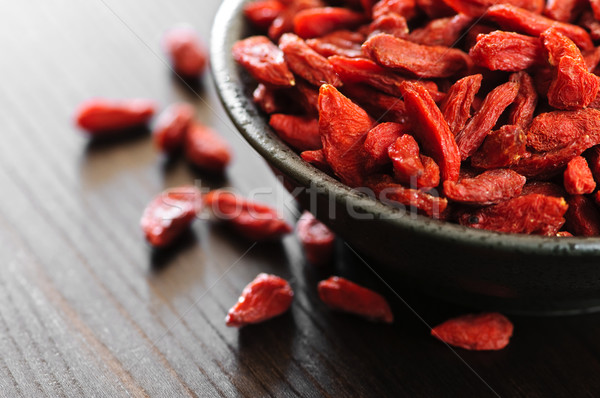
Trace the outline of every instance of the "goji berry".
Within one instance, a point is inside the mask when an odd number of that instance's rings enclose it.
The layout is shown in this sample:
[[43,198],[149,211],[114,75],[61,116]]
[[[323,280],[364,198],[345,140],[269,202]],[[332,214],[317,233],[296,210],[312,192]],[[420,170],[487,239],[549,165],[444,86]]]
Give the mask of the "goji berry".
[[319,297],[326,305],[335,310],[351,313],[361,316],[373,321],[388,323],[392,323],[394,318],[391,310],[387,302],[384,297],[370,289],[363,287],[342,277],[333,276],[328,279],[319,282],[318,287]]
[[254,36],[239,41],[234,44],[232,51],[234,59],[248,71],[258,82],[270,85],[282,87],[289,87],[294,86],[295,80],[284,59],[283,52],[276,46],[265,36]]
[[572,22],[575,16],[579,14],[587,3],[585,0],[548,0],[544,9],[543,14],[547,17],[557,21],[564,22]]
[[551,182],[543,181],[532,181],[525,184],[522,191],[522,196],[533,194],[538,194],[560,198],[566,197],[566,193],[563,188],[559,185]]
[[471,26],[467,31],[464,36],[465,43],[464,44],[464,48],[468,50],[475,46],[478,40],[481,36],[486,35],[492,32],[497,30],[498,28],[487,25],[478,22]]
[[202,74],[205,70],[208,64],[207,59],[208,57],[205,49],[199,39],[196,31],[190,27],[180,27],[172,29],[165,33],[163,40],[164,47],[170,58],[172,66],[175,72],[187,78],[196,77]]
[[419,147],[415,139],[410,134],[403,134],[398,138],[388,148],[388,155],[392,162],[395,178],[401,183],[408,185],[416,185],[417,178],[424,173],[424,167],[421,161]]
[[588,72],[583,56],[575,44],[567,37],[554,28],[551,28],[542,33],[540,37],[543,44],[548,53],[549,63],[554,66],[555,72],[547,93],[548,101],[551,106],[558,109],[580,109],[587,106],[596,98],[600,84],[597,76]]
[[156,247],[164,247],[169,245],[188,228],[200,210],[202,205],[202,201],[200,191],[196,188],[192,186],[182,186],[177,188],[173,188],[165,191],[153,199],[144,211],[140,223],[142,229],[148,242]]
[[597,67],[600,63],[600,47],[595,47],[597,48],[593,50],[582,54],[588,71],[593,72]]
[[246,18],[256,26],[264,30],[268,29],[274,20],[278,17],[285,7],[282,2],[275,0],[260,0],[258,1],[254,1],[245,5],[243,11]]
[[394,13],[403,17],[407,20],[411,19],[417,15],[416,3],[415,0],[380,0],[376,3],[375,3],[372,9],[373,18],[376,19],[384,15],[388,15]]
[[462,78],[452,85],[445,98],[442,102],[440,108],[444,117],[448,124],[453,135],[457,134],[462,130],[470,116],[471,112],[471,107],[476,95],[480,88],[482,79],[482,74],[477,74]]
[[459,182],[445,181],[443,185],[445,197],[453,201],[467,204],[482,205],[487,205],[499,203],[513,198],[521,194],[526,178],[511,170],[501,169],[497,169],[485,172],[473,178],[463,178]]
[[[473,17],[479,17],[484,16],[490,7],[498,3],[496,0],[444,0],[444,2],[454,9],[457,13],[461,13]],[[532,12],[533,13],[541,13],[544,7],[545,1],[543,0],[503,0],[502,2],[515,7],[520,7]]]
[[459,224],[475,228],[507,233],[539,234],[544,235],[555,235],[565,223],[564,215],[567,210],[568,206],[564,199],[537,194],[530,194],[514,198],[504,202],[477,210],[465,211],[458,218]]
[[527,136],[523,129],[515,125],[503,125],[500,129],[493,132],[488,135],[482,145],[478,150],[471,158],[471,164],[475,167],[485,169],[491,169],[508,167],[513,165],[523,157],[527,156],[526,143]]
[[479,314],[469,314],[448,320],[432,329],[431,335],[448,344],[470,350],[499,350],[505,348],[508,344],[513,332],[513,324],[505,317],[498,313],[483,313]]
[[571,111],[555,111],[541,114],[534,118],[532,123],[527,133],[527,145],[537,151],[549,151],[559,149],[565,147],[575,141],[587,136],[591,138],[600,136],[600,111],[588,108],[586,109]]
[[272,240],[278,239],[293,230],[283,219],[278,216],[277,211],[268,206],[250,201],[240,196],[228,191],[217,190],[210,192],[204,196],[204,204],[211,209],[217,218],[227,223],[241,235],[248,239],[257,241]]
[[393,13],[389,14],[383,15],[372,21],[369,27],[369,31],[372,36],[377,34],[384,33],[392,35],[396,37],[405,38],[408,36],[409,31],[406,19],[398,14]]
[[515,125],[524,129],[530,126],[533,119],[535,110],[538,102],[538,97],[531,76],[524,71],[523,71],[510,75],[509,81],[519,83],[519,91],[513,103],[509,109],[509,125]]
[[406,126],[398,123],[381,123],[368,131],[364,144],[364,149],[367,156],[366,167],[368,171],[375,171],[389,163],[390,163],[390,158],[388,155],[388,149],[402,134],[406,132]]
[[237,302],[228,312],[225,320],[228,327],[241,327],[246,325],[259,323],[280,315],[288,311],[292,303],[294,294],[292,289],[287,281],[277,276],[264,273],[261,273],[243,289],[242,293]]
[[302,244],[308,262],[314,265],[323,265],[328,264],[331,260],[333,255],[335,239],[335,234],[329,228],[319,221],[309,212],[305,211],[298,221],[296,228],[296,232],[299,239]]
[[270,119],[269,124],[277,133],[281,139],[293,147],[301,151],[320,149],[322,147],[321,138],[319,132],[319,122],[316,118],[281,114],[273,114]]
[[311,48],[323,56],[328,57],[336,55],[351,58],[357,58],[364,57],[361,46],[365,39],[364,35],[358,32],[353,32],[345,30],[339,30],[323,36],[319,38],[308,39],[306,42]]
[[590,50],[594,48],[592,41],[588,33],[582,28],[578,26],[566,23],[558,22],[535,13],[509,4],[498,4],[490,7],[485,16],[505,29],[527,34],[534,36],[540,36],[543,32],[552,27],[572,40],[584,51]]
[[461,159],[465,160],[472,155],[481,145],[486,137],[491,131],[500,116],[503,112],[515,99],[519,90],[519,83],[507,82],[497,87],[487,95],[479,110],[469,121],[464,128],[456,136],[456,142],[460,151]]
[[282,34],[294,31],[294,18],[301,10],[324,6],[321,0],[291,0],[285,2],[285,7],[273,22],[269,28],[268,35],[272,40],[278,40]]
[[419,9],[423,11],[428,17],[433,19],[438,18],[448,17],[454,15],[455,11],[451,8],[442,0],[416,0],[416,3]]
[[318,86],[324,83],[328,83],[337,87],[341,85],[341,80],[334,70],[332,65],[328,62],[326,58],[317,53],[300,38],[293,34],[287,33],[282,35],[279,41],[279,46],[283,52],[288,66],[296,75],[301,77],[311,84]]
[[379,120],[383,122],[390,122],[402,124],[408,121],[406,109],[403,101],[397,97],[385,94],[366,85],[360,84],[345,84],[343,88],[343,93],[366,110],[375,120]]
[[320,150],[304,151],[300,154],[303,160],[311,164],[317,168],[329,174],[332,173],[331,167],[329,165],[326,160],[322,149],[318,149]]
[[390,176],[384,175],[374,175],[369,177],[365,181],[365,186],[373,191],[373,192],[379,200],[392,206],[402,206],[405,208],[413,208],[433,218],[440,218],[446,209],[448,203],[446,199],[435,196],[421,190],[408,188],[394,182]]
[[460,154],[452,133],[441,112],[427,91],[421,86],[413,83],[405,82],[401,87],[403,94],[407,111],[417,140],[428,154],[433,157],[440,169],[442,180],[457,180],[460,168]]
[[320,87],[319,104],[319,122],[321,138],[323,146],[323,152],[328,163],[336,175],[346,184],[352,187],[360,186],[364,176],[366,158],[362,149],[367,133],[373,125],[373,121],[365,111],[340,93],[336,88],[330,85],[325,84]]
[[566,220],[565,228],[570,232],[577,236],[600,236],[600,215],[596,206],[592,200],[585,196],[581,195],[575,195],[568,198],[567,201],[569,207],[565,216]]
[[542,65],[546,62],[544,55],[542,46],[537,38],[524,35],[512,32],[496,31],[487,34],[479,36],[475,45],[470,49],[469,54],[475,64],[491,70],[512,71],[519,71],[524,70],[536,65]]
[[425,78],[442,78],[452,76],[468,70],[471,63],[470,57],[460,50],[441,46],[424,46],[386,34],[379,34],[369,38],[363,45],[364,52],[372,59],[382,66],[418,77]]
[[183,103],[177,103],[170,106],[160,114],[156,122],[153,132],[154,141],[157,147],[162,151],[166,153],[172,153],[180,148],[183,144],[185,136],[189,127],[193,121],[194,115],[194,109],[191,105]]
[[184,146],[186,158],[195,166],[202,170],[213,173],[222,173],[230,162],[232,157],[230,147],[226,141],[212,129],[197,123],[192,123],[189,128],[185,137]]
[[142,99],[122,100],[92,99],[81,104],[76,112],[75,116],[77,125],[93,135],[100,135],[118,131],[139,126],[146,124],[155,113],[156,106],[153,101]]
[[362,13],[355,12],[345,8],[331,7],[325,7],[321,8],[312,8],[299,11],[294,19],[294,31],[299,37],[306,38],[318,37],[337,30],[351,28],[355,27],[363,23],[365,19]]
[[600,39],[600,22],[594,17],[594,13],[590,11],[586,11],[581,14],[581,16],[578,21],[578,25],[586,29],[589,33],[592,40],[596,41]]
[[296,82],[296,88],[298,96],[297,100],[299,104],[303,110],[305,114],[312,116],[318,117],[318,88],[317,88],[300,80]]
[[420,157],[422,163],[424,167],[423,173],[419,177],[417,180],[417,187],[421,189],[429,189],[437,187],[440,183],[440,171],[439,167],[435,161],[431,158],[427,156],[421,154]]
[[420,44],[430,46],[442,46],[451,47],[457,44],[463,31],[472,23],[472,18],[462,14],[459,14],[451,17],[436,19],[431,21],[422,28],[414,29],[409,35],[408,40]]
[[563,181],[565,189],[569,194],[574,195],[590,194],[595,190],[596,186],[592,173],[587,163],[585,158],[581,156],[577,156],[569,161],[569,162],[564,173]]

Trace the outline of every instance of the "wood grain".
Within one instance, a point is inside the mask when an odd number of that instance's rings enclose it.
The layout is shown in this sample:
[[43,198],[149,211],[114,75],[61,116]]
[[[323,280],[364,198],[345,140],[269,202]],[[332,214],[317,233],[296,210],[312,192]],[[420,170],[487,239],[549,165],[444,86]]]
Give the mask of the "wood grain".
[[[279,244],[254,244],[232,236],[227,229],[203,221],[170,252],[155,253],[145,244],[137,223],[144,205],[163,188],[194,182],[210,187],[230,186],[245,194],[258,186],[272,189],[263,199],[267,202],[289,199],[264,163],[236,133],[220,107],[208,76],[196,95],[172,76],[162,57],[159,38],[166,29],[180,22],[192,23],[206,39],[219,2],[179,0],[167,2],[95,0],[85,2],[32,0],[3,5],[0,15],[0,35],[2,88],[0,94],[0,190],[0,353],[0,397],[140,396],[242,397],[495,396],[594,396],[600,392],[600,315],[565,318],[515,318],[515,336],[507,350],[491,353],[454,352],[429,336],[428,326],[468,310],[425,297],[396,279],[384,276],[418,316],[399,299],[340,241],[334,266],[318,270],[306,265],[295,237],[289,236]],[[94,95],[114,98],[147,97],[166,105],[183,100],[195,104],[199,119],[220,131],[235,148],[235,161],[224,181],[215,181],[192,170],[183,162],[166,162],[155,150],[147,134],[113,144],[94,144],[72,126],[71,115],[79,102]],[[270,322],[239,330],[225,327],[224,316],[245,285],[259,272],[272,272],[290,280],[297,294],[291,312]],[[385,293],[393,305],[397,320],[393,326],[382,326],[328,311],[318,299],[315,283],[333,273],[343,275]],[[290,207],[287,216],[292,222],[298,211]]]

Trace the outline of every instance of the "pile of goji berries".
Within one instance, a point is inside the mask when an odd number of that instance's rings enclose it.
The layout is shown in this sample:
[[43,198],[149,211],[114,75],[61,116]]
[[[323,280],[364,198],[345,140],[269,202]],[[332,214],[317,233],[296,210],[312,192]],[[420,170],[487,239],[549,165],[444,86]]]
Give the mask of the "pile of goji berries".
[[234,58],[259,83],[252,97],[259,107],[270,116],[270,126],[288,144],[300,152],[300,157],[352,187],[368,187],[379,199],[433,217],[471,227],[509,233],[539,234],[549,236],[600,235],[600,193],[595,188],[600,179],[600,49],[593,44],[600,39],[600,2],[594,0],[534,1],[516,0],[342,0],[330,3],[325,0],[258,0],[247,4],[243,12],[258,32],[264,33],[238,41],[232,49]]

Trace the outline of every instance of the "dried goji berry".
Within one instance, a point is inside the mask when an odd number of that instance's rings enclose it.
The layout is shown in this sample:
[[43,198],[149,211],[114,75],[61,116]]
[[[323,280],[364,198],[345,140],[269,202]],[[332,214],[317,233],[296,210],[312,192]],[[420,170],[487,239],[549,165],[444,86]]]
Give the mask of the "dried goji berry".
[[355,27],[361,24],[365,19],[362,13],[355,12],[345,8],[331,7],[325,7],[321,8],[312,8],[299,11],[294,19],[294,32],[299,36],[303,38],[319,37],[337,30],[351,28]]
[[388,148],[388,155],[392,162],[394,173],[396,180],[403,184],[416,186],[416,180],[424,171],[424,167],[421,161],[419,147],[415,139],[410,134],[404,134],[398,138]]
[[289,100],[282,90],[269,87],[261,83],[259,83],[253,93],[253,100],[259,107],[264,112],[268,114],[283,112],[287,110]]
[[503,125],[500,129],[493,132],[488,135],[480,148],[471,158],[471,163],[474,167],[486,169],[491,169],[507,167],[515,164],[518,160],[527,155],[526,144],[527,137],[523,129],[515,125]]
[[193,121],[194,115],[194,109],[191,105],[183,103],[176,103],[167,108],[159,116],[156,122],[153,132],[154,141],[157,147],[162,151],[166,153],[172,153],[180,148],[183,144],[186,132]]
[[407,188],[399,184],[395,183],[391,177],[386,175],[374,175],[365,179],[365,186],[373,191],[377,198],[383,202],[395,207],[399,205],[405,208],[413,208],[433,218],[439,218],[446,209],[448,203],[446,199],[438,197],[417,189]]
[[529,194],[514,198],[504,202],[477,210],[465,211],[457,218],[460,224],[469,227],[507,233],[540,234],[545,235],[555,235],[565,223],[564,215],[567,210],[568,206],[564,199],[537,194]]
[[258,0],[246,4],[243,10],[245,17],[256,26],[262,29],[268,29],[272,23],[280,14],[284,8],[284,4],[282,2],[275,0]]
[[469,350],[499,350],[505,348],[508,344],[513,332],[513,324],[505,317],[498,313],[483,313],[481,314],[469,314],[448,320],[432,329],[431,335],[450,345],[463,348]]
[[366,168],[370,171],[374,171],[391,162],[388,154],[388,149],[402,134],[406,132],[406,126],[398,123],[381,123],[368,131],[364,144],[364,148],[367,158]]
[[422,85],[428,89],[432,95],[436,95],[437,91],[437,86],[434,82],[411,80],[394,73],[391,73],[374,62],[368,59],[360,58],[350,58],[337,56],[333,56],[328,59],[344,83],[363,83],[371,86],[388,94],[399,96],[401,95],[400,85],[406,81],[411,81]]
[[361,46],[365,39],[364,35],[358,32],[353,32],[345,30],[339,30],[323,36],[319,38],[308,39],[306,42],[311,48],[323,56],[328,57],[336,55],[352,58],[357,58],[364,57]]
[[230,147],[226,141],[212,129],[197,123],[192,123],[189,128],[185,137],[184,146],[186,158],[195,166],[204,171],[215,173],[222,173],[230,162],[232,157]]
[[294,18],[301,10],[323,6],[322,0],[291,0],[289,1],[285,1],[285,7],[279,15],[275,19],[269,28],[268,35],[272,40],[277,41],[282,34],[293,31],[294,27]]
[[432,156],[440,168],[442,181],[449,180],[455,181],[458,179],[460,166],[460,154],[452,133],[441,112],[429,94],[422,86],[413,83],[405,82],[401,87],[403,94],[406,108],[411,119],[411,124],[417,140],[428,155]]
[[156,247],[164,247],[169,245],[188,228],[200,210],[202,205],[202,201],[200,191],[196,188],[192,186],[181,186],[183,187],[173,188],[165,191],[153,199],[144,211],[140,224],[148,242]]
[[566,220],[565,228],[570,232],[577,236],[600,236],[600,215],[596,206],[592,200],[585,196],[581,195],[575,195],[568,198],[567,201],[569,208],[565,216]]
[[279,41],[279,46],[283,52],[288,66],[296,75],[301,77],[311,84],[318,86],[324,83],[328,83],[337,87],[341,85],[341,80],[334,70],[332,65],[328,62],[326,58],[317,53],[300,38],[293,34],[287,33],[282,35]]
[[528,128],[533,119],[535,110],[537,106],[538,98],[531,76],[524,71],[522,71],[511,75],[509,80],[519,84],[519,91],[513,103],[509,109],[509,125],[515,125],[524,128]]
[[590,194],[595,190],[596,186],[592,173],[586,161],[582,156],[578,156],[569,161],[569,162],[564,173],[564,178],[563,180],[565,189],[569,194],[574,195]]
[[589,0],[593,13],[594,17],[598,20],[600,20],[600,1],[598,0]]
[[522,196],[533,194],[538,194],[560,198],[566,197],[566,193],[563,188],[559,185],[551,182],[543,181],[532,181],[525,184],[522,191]]
[[589,33],[592,40],[596,41],[600,39],[600,22],[594,17],[594,13],[590,11],[585,11],[581,16],[578,22],[578,25],[586,29]]
[[490,7],[486,13],[486,17],[499,24],[502,28],[535,36],[538,36],[551,27],[573,40],[581,49],[585,51],[593,49],[593,43],[588,33],[582,28],[578,26],[566,23],[558,22],[522,8],[519,8],[509,4],[498,4]]
[[284,87],[290,87],[295,84],[295,80],[284,59],[283,52],[265,36],[254,36],[239,41],[234,44],[232,51],[234,59],[240,64],[259,82],[270,85]]
[[376,19],[384,15],[388,15],[394,13],[403,17],[407,20],[411,19],[417,15],[416,4],[415,0],[380,0],[373,6],[372,10],[373,18]]
[[460,50],[441,46],[424,46],[386,34],[380,34],[370,37],[363,45],[364,51],[379,64],[385,67],[423,78],[439,78],[448,77],[467,70],[471,63],[470,57]]
[[544,55],[542,46],[537,38],[523,35],[513,32],[495,31],[488,34],[479,36],[475,45],[470,49],[469,54],[475,64],[491,70],[512,71],[519,71],[527,69],[535,65],[540,65],[546,62]]
[[277,239],[292,231],[292,229],[287,222],[278,216],[277,211],[268,206],[250,201],[240,196],[228,191],[216,190],[208,193],[204,198],[205,205],[211,209],[217,218],[228,223],[233,229],[246,238],[252,240],[260,241]]
[[272,128],[276,131],[280,138],[291,146],[301,151],[320,149],[322,147],[321,138],[319,132],[319,123],[317,118],[280,114],[273,114],[270,119],[269,123]]
[[417,187],[421,189],[430,189],[436,187],[440,184],[440,171],[439,167],[435,161],[431,158],[424,155],[419,155],[424,168],[423,172],[417,180]]
[[299,239],[302,244],[308,262],[314,265],[323,265],[328,264],[331,260],[333,255],[335,239],[335,234],[329,228],[319,221],[310,212],[305,211],[298,221],[296,228],[296,232]]
[[387,302],[384,297],[370,289],[363,287],[342,277],[333,276],[318,283],[318,290],[320,299],[328,306],[333,309],[358,315],[366,318],[372,321],[377,321],[387,323],[392,323],[394,318],[391,310]]
[[228,327],[241,327],[246,325],[259,323],[280,315],[288,311],[292,303],[294,294],[292,289],[287,281],[277,276],[264,273],[261,273],[243,289],[242,293],[235,305],[229,310],[225,320]]
[[175,72],[185,77],[196,77],[204,72],[208,64],[207,59],[208,57],[205,49],[199,39],[196,31],[190,27],[179,27],[172,29],[165,33],[163,40],[163,45],[171,60],[172,65]]
[[317,88],[300,80],[296,82],[296,88],[298,96],[297,99],[299,104],[302,108],[305,114],[314,116],[318,118],[318,88]]
[[408,40],[420,44],[430,46],[444,46],[451,47],[455,46],[461,37],[462,32],[471,24],[472,18],[462,14],[459,14],[451,17],[436,19],[431,21],[422,28],[414,29],[409,35]]
[[318,149],[320,150],[304,151],[300,154],[303,160],[311,164],[317,168],[329,174],[332,172],[331,168],[327,162],[323,153],[323,149]]
[[83,129],[94,135],[99,135],[139,126],[146,124],[155,113],[156,106],[153,101],[143,99],[121,100],[93,99],[84,102],[79,106],[75,116],[77,125]]
[[456,136],[456,142],[459,148],[462,160],[465,160],[475,153],[496,123],[498,119],[505,109],[513,102],[517,95],[519,90],[519,83],[507,82],[497,87],[487,95],[479,110],[469,121],[464,128]]
[[406,19],[398,14],[393,13],[389,14],[383,15],[372,21],[369,27],[369,31],[371,35],[383,33],[389,34],[397,37],[404,38],[408,36],[409,31]]
[[[490,7],[498,3],[496,0],[444,0],[446,4],[453,8],[457,13],[461,13],[473,17],[480,17],[486,14],[486,13]],[[520,7],[530,11],[533,13],[541,13],[544,7],[545,1],[543,0],[503,0],[502,2],[516,7]]]
[[369,116],[364,110],[344,96],[333,86],[325,84],[320,87],[319,104],[319,121],[321,138],[323,146],[323,152],[327,161],[336,175],[346,184],[352,187],[360,186],[364,176],[366,158],[362,149],[367,132],[371,129],[373,122]]
[[455,135],[462,130],[470,116],[471,112],[471,107],[474,99],[481,86],[482,76],[480,73],[462,78],[452,85],[445,98],[442,102],[440,108],[444,117],[448,124],[453,135]]
[[583,56],[575,44],[567,37],[554,28],[551,28],[542,33],[540,37],[543,44],[548,53],[549,63],[554,66],[555,72],[547,93],[548,101],[552,107],[560,109],[580,109],[589,105],[597,95],[600,84],[596,75],[588,72]]
[[503,169],[497,169],[485,172],[473,178],[463,178],[459,182],[445,181],[443,185],[444,189],[444,195],[449,199],[453,201],[467,204],[480,205],[487,205],[499,203],[508,200],[521,194],[522,189],[527,179],[514,171]]
[[451,8],[442,0],[416,0],[417,5],[419,9],[423,11],[429,18],[437,18],[448,17],[454,15],[455,11]]
[[479,22],[471,26],[467,31],[464,36],[464,48],[468,50],[475,46],[480,36],[485,35],[497,30],[497,27],[493,27],[488,25],[483,24]]
[[557,21],[564,22],[572,22],[575,16],[579,14],[586,4],[586,0],[548,0],[544,9],[543,14],[549,18]]
[[379,120],[385,122],[391,122],[403,124],[408,120],[405,106],[403,101],[397,97],[385,94],[366,85],[360,84],[346,84],[343,88],[343,93],[366,110],[375,120]]
[[532,123],[527,133],[527,145],[537,151],[549,151],[562,148],[575,141],[587,135],[591,138],[600,136],[600,111],[588,108],[586,109],[571,111],[555,111],[541,114],[534,118]]
[[583,55],[584,59],[587,69],[589,72],[593,72],[597,67],[600,63],[600,47],[596,47],[594,50],[587,52]]

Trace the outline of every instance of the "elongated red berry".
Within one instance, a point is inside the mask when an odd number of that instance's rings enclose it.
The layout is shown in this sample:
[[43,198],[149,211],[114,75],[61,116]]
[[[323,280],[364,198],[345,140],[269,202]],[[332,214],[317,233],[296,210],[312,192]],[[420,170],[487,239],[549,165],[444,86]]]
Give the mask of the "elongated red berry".
[[319,221],[310,212],[305,211],[298,221],[296,228],[297,235],[303,246],[306,257],[311,264],[318,265],[323,265],[329,263],[333,255],[335,240],[335,234],[329,228]]
[[251,282],[245,287],[237,302],[229,311],[225,320],[227,326],[234,327],[239,327],[251,324],[262,322],[282,314],[286,312],[290,307],[293,299],[294,293],[287,281],[277,276],[264,273],[261,273]]
[[188,129],[184,142],[186,158],[194,165],[201,170],[217,174],[223,173],[225,169],[230,162],[232,157],[230,147],[227,141],[210,128],[198,123],[193,123]]
[[146,124],[155,113],[156,105],[154,101],[143,99],[115,100],[103,99],[99,98],[85,101],[81,104],[76,112],[76,122],[79,127],[87,131],[93,135],[98,135],[122,130],[139,126]]
[[431,335],[451,345],[470,350],[499,350],[507,346],[512,335],[513,331],[513,324],[505,317],[498,313],[484,313],[480,314],[470,314],[451,319],[439,325],[432,329]]
[[386,323],[393,323],[393,314],[387,302],[384,297],[377,293],[341,277],[333,276],[326,280],[319,282],[318,287],[319,296],[323,302],[333,309],[354,314],[359,315],[373,321],[378,321]]
[[170,245],[185,229],[189,227],[202,206],[201,195],[199,190],[192,186],[182,186],[167,190],[155,197],[145,209],[140,222],[143,231],[149,243],[156,247],[162,247]]
[[191,105],[183,103],[177,103],[170,106],[160,114],[156,122],[153,132],[154,141],[157,147],[162,151],[166,153],[172,153],[181,147],[188,129],[193,121],[194,113],[194,109]]
[[165,33],[163,40],[163,45],[165,52],[169,55],[174,71],[184,77],[196,77],[204,72],[207,66],[207,53],[196,32],[193,28],[184,26],[174,28]]

